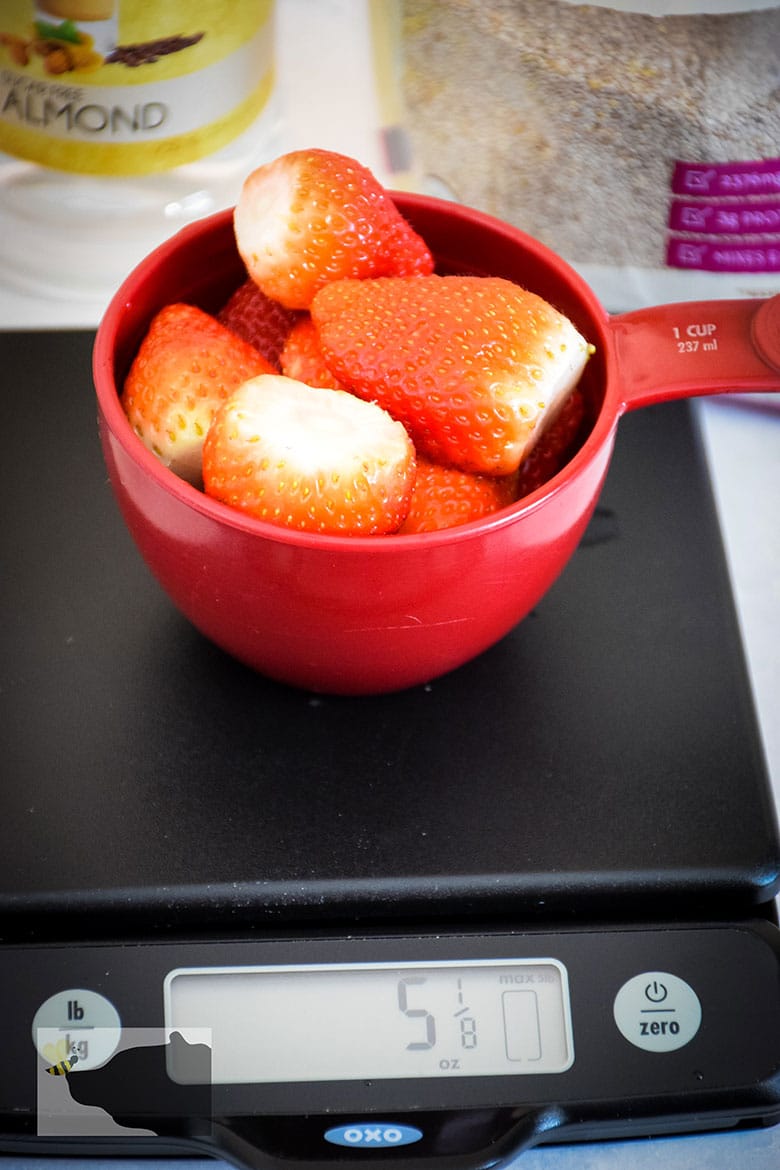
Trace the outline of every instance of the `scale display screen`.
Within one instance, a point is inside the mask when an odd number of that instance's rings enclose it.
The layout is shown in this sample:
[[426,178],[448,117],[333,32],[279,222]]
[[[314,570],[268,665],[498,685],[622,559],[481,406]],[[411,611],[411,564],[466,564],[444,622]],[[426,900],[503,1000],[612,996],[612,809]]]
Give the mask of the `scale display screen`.
[[[210,1031],[212,1084],[243,1084],[561,1073],[574,1062],[567,969],[555,959],[528,960],[302,966],[182,968],[169,972],[164,985],[166,1031],[203,1040],[204,1029]],[[187,1072],[173,1066],[168,1071],[174,1080],[187,1081]]]

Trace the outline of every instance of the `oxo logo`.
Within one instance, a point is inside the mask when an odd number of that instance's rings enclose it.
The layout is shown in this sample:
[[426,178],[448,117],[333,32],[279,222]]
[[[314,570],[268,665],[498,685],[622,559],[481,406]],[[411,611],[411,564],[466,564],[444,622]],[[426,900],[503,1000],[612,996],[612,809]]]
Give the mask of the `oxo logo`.
[[423,1135],[419,1129],[401,1124],[381,1122],[373,1122],[369,1124],[361,1123],[352,1123],[331,1128],[324,1135],[327,1141],[340,1146],[384,1148],[411,1144],[421,1139]]

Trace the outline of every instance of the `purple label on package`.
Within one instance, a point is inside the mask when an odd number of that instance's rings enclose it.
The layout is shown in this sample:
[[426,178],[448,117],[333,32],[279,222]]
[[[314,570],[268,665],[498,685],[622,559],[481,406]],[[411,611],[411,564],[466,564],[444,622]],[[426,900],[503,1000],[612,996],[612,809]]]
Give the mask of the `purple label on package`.
[[753,235],[765,233],[780,233],[780,201],[751,203],[729,202],[703,204],[684,200],[674,200],[670,209],[669,226],[673,231],[704,234]]
[[741,244],[729,243],[715,244],[674,238],[669,241],[667,252],[667,265],[671,267],[717,272],[780,272],[780,240],[773,244]]
[[718,164],[681,162],[676,162],[672,178],[672,192],[677,195],[686,195],[700,197],[719,197],[780,195],[780,157],[751,162],[745,161]]
[[780,271],[780,158],[751,161],[737,161],[726,163],[703,163],[677,162],[673,168],[668,224],[671,233],[668,240],[666,262],[669,267],[715,272],[748,273],[774,273]]

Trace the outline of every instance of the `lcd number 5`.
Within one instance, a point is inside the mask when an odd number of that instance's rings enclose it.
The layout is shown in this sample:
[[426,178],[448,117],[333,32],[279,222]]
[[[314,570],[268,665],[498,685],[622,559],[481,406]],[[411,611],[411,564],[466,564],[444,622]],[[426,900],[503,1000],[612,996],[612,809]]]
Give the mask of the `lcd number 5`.
[[[426,976],[405,976],[397,981],[397,998],[399,1010],[408,1018],[420,1021],[420,1036],[406,1044],[407,1051],[428,1051],[436,1045],[437,1039],[436,1017],[425,1006],[416,1006],[416,997],[412,989],[426,984],[428,980]],[[477,1022],[465,1000],[462,979],[458,978],[456,982],[455,1009],[452,1013],[452,1018],[458,1020],[458,1036],[460,1048],[464,1050],[470,1050],[477,1047]],[[457,1067],[457,1061],[442,1062],[442,1067]]]

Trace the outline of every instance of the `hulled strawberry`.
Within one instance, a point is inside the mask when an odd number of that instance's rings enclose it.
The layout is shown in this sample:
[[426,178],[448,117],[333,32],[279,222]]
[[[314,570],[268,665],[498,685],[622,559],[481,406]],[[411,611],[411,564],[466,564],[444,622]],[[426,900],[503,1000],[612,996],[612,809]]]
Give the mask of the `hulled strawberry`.
[[576,451],[586,413],[585,397],[578,387],[566,400],[558,416],[547,429],[519,469],[517,481],[518,498],[530,493],[553,477]]
[[432,275],[418,278],[387,277],[366,281],[349,279],[329,284],[316,294],[311,309],[326,362],[337,378],[357,395],[377,402],[407,427],[419,452],[436,461],[480,473],[503,475],[516,471],[579,380],[591,349],[572,323],[542,298],[502,278]]
[[332,374],[324,360],[316,327],[308,314],[303,314],[292,328],[285,341],[279,359],[282,372],[288,376],[312,386],[344,389],[336,377]]
[[236,245],[251,278],[265,294],[291,309],[308,308],[317,290],[335,279],[430,273],[433,269],[433,259],[424,241],[398,212],[389,195],[367,167],[348,157],[325,149],[292,151],[254,170],[244,183],[234,212]]
[[146,446],[176,474],[194,484],[200,482],[202,446],[217,407],[240,383],[261,373],[275,372],[273,367],[254,347],[235,335],[212,316],[192,305],[177,303],[164,307],[153,319],[143,339],[124,384],[121,400],[130,424]]
[[254,517],[297,530],[354,536],[396,532],[407,514],[415,473],[415,450],[403,426],[378,407],[343,391],[312,387],[279,375],[258,377],[245,383],[218,410],[205,442],[203,454],[204,488],[209,495]]
[[416,477],[408,515],[400,530],[401,534],[428,532],[457,526],[491,514],[513,502],[517,494],[517,474],[501,477],[477,474],[438,464],[418,456]]
[[233,332],[251,344],[273,365],[279,368],[279,357],[286,339],[299,314],[284,307],[264,294],[251,279],[247,279],[235,291],[217,315],[217,319]]

